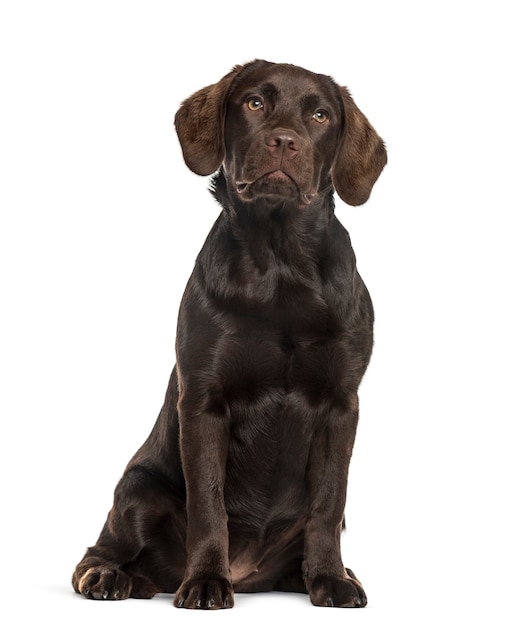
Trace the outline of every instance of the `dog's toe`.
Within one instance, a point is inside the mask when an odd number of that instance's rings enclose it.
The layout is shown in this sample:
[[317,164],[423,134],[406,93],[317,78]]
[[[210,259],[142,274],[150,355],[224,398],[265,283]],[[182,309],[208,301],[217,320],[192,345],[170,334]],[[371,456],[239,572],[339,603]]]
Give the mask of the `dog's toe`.
[[224,579],[198,579],[185,581],[178,590],[175,598],[174,605],[179,608],[206,609],[220,609],[233,607],[234,603],[234,595],[232,586],[230,582]]
[[312,604],[319,606],[335,607],[356,608],[361,608],[367,605],[367,597],[361,585],[350,570],[347,570],[348,576],[343,578],[323,575],[317,576],[311,582],[308,590]]
[[79,593],[90,599],[101,600],[119,600],[128,598],[131,594],[132,584],[130,577],[120,570],[107,567],[92,567],[79,579],[78,588]]

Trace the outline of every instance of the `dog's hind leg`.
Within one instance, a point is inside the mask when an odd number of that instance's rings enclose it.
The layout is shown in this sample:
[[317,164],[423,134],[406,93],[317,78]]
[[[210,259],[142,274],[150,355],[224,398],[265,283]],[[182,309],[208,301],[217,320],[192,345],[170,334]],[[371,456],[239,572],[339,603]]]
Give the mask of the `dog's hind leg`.
[[72,579],[74,590],[88,598],[103,599],[150,598],[158,592],[174,592],[180,584],[186,560],[186,519],[185,492],[178,450],[177,391],[176,372],[174,367],[169,383],[165,401],[154,429],[147,440],[130,462],[114,493],[114,503],[96,544],[88,549],[80,563],[76,566]]
[[158,482],[151,472],[137,466],[128,470],[117,486],[114,503],[96,544],[89,548],[80,563],[76,567],[71,581],[75,591],[91,599],[103,599],[150,598],[160,591],[175,591],[180,580],[179,563],[184,564],[186,556],[184,552],[186,516],[184,512],[184,506],[166,486]]
[[[138,558],[144,548],[141,537],[144,533],[138,533],[135,527],[134,513],[132,509],[120,511],[119,504],[116,502],[107,519],[96,544],[88,549],[80,563],[76,566],[72,579],[74,590],[88,598],[99,600],[122,600],[130,597],[149,598],[156,594],[160,590],[150,579],[135,571],[133,565]],[[127,474],[120,483],[122,487],[128,480]]]

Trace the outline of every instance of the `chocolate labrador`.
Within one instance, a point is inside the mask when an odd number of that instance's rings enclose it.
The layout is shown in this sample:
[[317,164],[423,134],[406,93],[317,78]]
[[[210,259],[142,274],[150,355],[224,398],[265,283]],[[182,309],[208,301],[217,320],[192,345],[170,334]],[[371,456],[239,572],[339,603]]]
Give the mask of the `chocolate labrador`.
[[186,164],[195,174],[214,175],[211,190],[222,209],[198,257],[180,306],[176,344],[176,365],[171,374],[165,401],[151,434],[130,461],[115,490],[114,503],[98,539],[74,570],[74,590],[92,599],[149,598],[159,592],[175,592],[176,607],[211,609],[233,607],[235,592],[287,591],[308,593],[313,605],[361,608],[367,601],[363,588],[351,570],[344,567],[340,551],[349,464],[358,420],[358,387],[369,361],[372,347],[373,309],[368,291],[360,278],[348,234],[334,215],[334,189],[347,205],[364,204],[386,161],[385,145],[345,89],[330,78],[292,65],[257,60],[235,68],[215,84],[200,90],[183,102],[176,115],[175,124]]

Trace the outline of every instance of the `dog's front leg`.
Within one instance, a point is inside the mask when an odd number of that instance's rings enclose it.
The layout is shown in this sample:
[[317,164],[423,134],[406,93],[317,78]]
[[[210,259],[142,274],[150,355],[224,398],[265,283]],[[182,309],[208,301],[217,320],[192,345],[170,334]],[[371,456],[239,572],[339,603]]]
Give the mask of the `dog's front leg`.
[[310,514],[305,530],[305,550],[303,568],[304,579],[312,604],[320,606],[361,607],[366,605],[367,601],[363,588],[352,572],[343,566],[340,547],[340,536],[343,524],[349,464],[355,437],[358,416],[357,407],[350,412],[339,412],[329,417],[329,422],[314,439],[311,450],[308,474],[308,479],[310,494]]
[[192,409],[183,396],[179,406],[179,416],[182,463],[186,482],[187,530],[187,562],[184,579],[176,594],[175,607],[213,609],[233,607],[234,599],[228,556],[228,536],[227,517],[224,501],[224,489],[225,473],[230,427],[228,415],[222,414],[215,410],[197,411],[197,405]]

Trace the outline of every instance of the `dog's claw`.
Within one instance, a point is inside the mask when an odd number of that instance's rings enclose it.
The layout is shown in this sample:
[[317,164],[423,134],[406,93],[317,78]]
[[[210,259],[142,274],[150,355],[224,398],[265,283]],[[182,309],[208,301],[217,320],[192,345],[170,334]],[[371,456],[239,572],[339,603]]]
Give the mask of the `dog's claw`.
[[183,582],[177,593],[174,605],[178,608],[201,609],[218,609],[229,608],[233,606],[233,601],[232,586],[228,579],[222,578],[205,579],[201,578]]
[[367,602],[365,593],[360,583],[354,577],[350,578],[336,577],[322,575],[316,577],[311,583],[308,588],[311,601],[315,605],[329,607],[343,607],[358,608],[366,606]]

